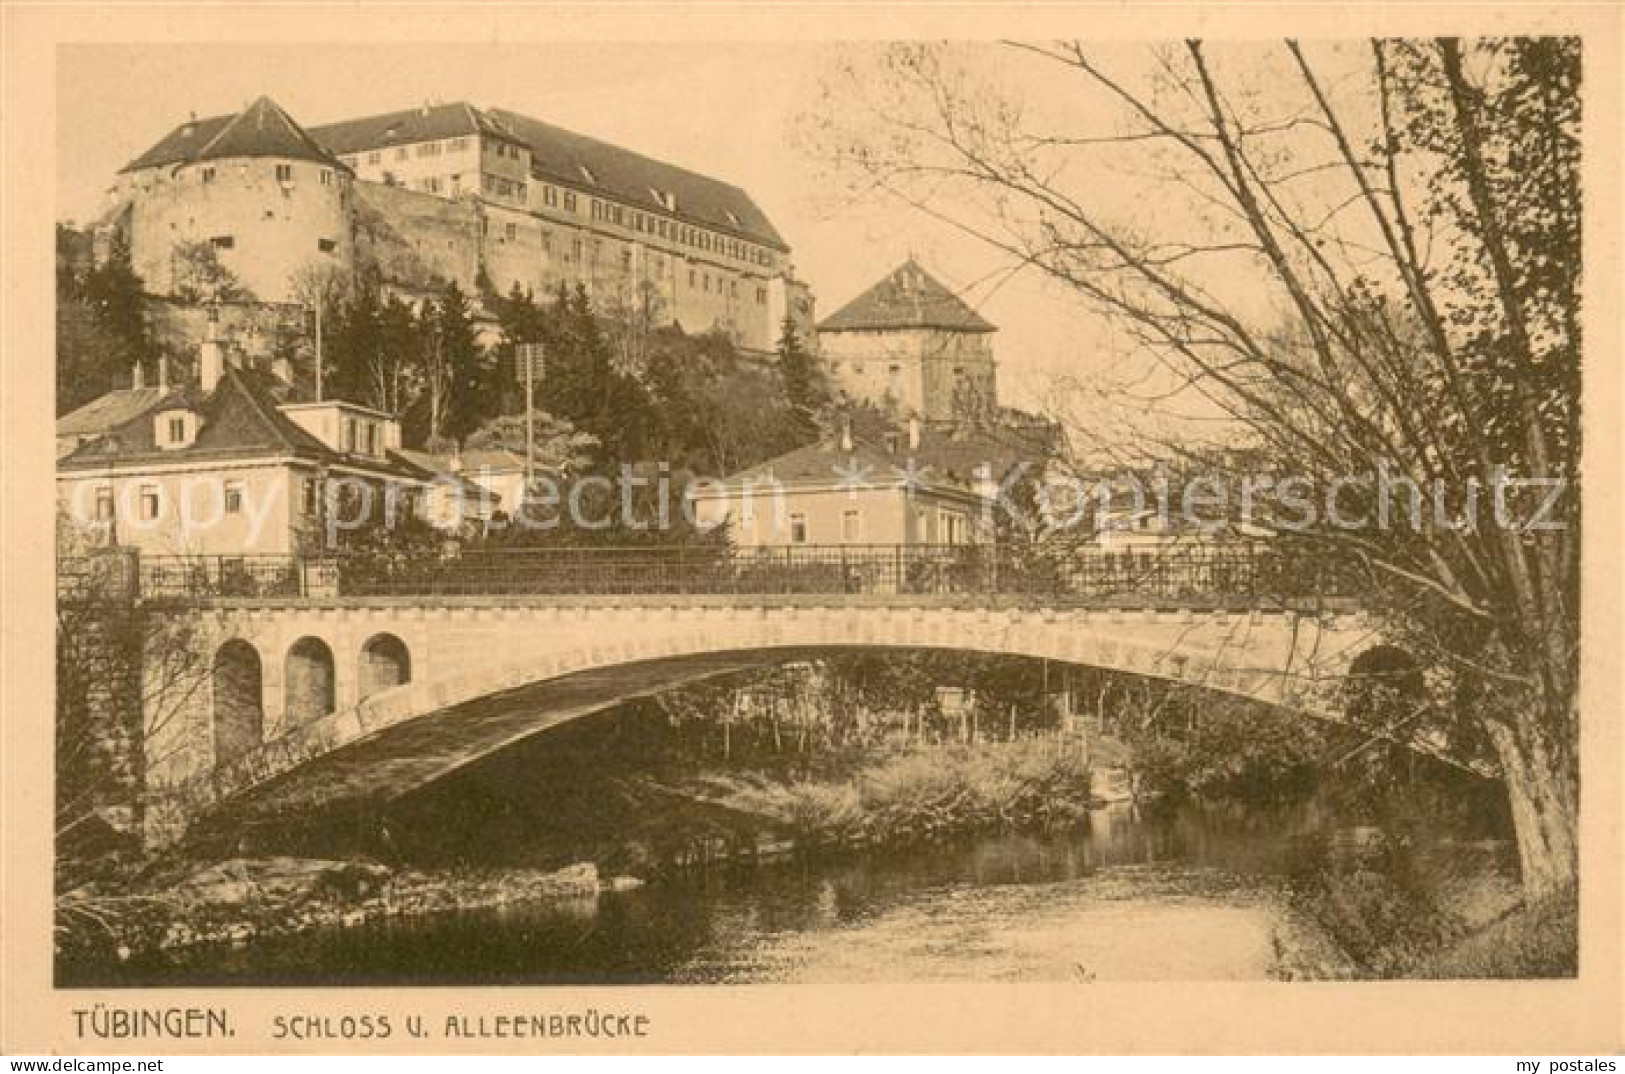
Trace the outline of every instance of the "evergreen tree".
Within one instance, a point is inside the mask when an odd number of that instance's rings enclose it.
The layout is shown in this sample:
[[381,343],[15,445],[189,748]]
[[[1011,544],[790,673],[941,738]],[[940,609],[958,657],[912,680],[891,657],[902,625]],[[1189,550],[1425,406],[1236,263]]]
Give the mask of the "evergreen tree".
[[495,388],[495,364],[476,338],[470,301],[455,282],[448,284],[437,300],[427,303],[418,319],[421,344],[417,356],[419,389],[407,410],[407,430],[411,441],[436,451],[460,442],[483,423],[494,410]]
[[156,353],[146,318],[143,282],[131,267],[127,246],[117,241],[109,257],[103,264],[80,269],[70,256],[73,236],[59,225],[57,277],[57,361],[56,365],[57,413],[65,413],[114,388],[128,383],[135,364],[141,363],[148,383],[156,382]]
[[795,447],[817,440],[819,433],[818,415],[831,401],[830,389],[816,358],[807,351],[801,340],[793,318],[787,313],[781,325],[781,334],[778,343],[778,359],[780,378],[789,413],[788,435]]
[[568,420],[574,427],[595,437],[599,441],[598,464],[613,466],[638,460],[651,441],[650,434],[656,420],[647,392],[636,380],[614,368],[610,342],[597,320],[585,288],[580,286],[572,293],[561,293],[548,317],[546,374],[538,391],[538,402],[553,414]]

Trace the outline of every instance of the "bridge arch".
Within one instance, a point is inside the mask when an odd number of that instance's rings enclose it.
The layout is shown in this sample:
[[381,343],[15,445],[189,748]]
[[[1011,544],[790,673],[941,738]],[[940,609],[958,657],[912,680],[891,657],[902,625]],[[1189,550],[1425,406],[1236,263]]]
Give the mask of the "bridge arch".
[[[627,700],[733,671],[841,650],[936,649],[1031,657],[1182,682],[1323,718],[1340,719],[1340,684],[1350,658],[1375,640],[1370,624],[1348,617],[1221,611],[937,607],[847,606],[780,599],[770,602],[714,601],[693,607],[582,602],[578,605],[415,608],[371,604],[312,616],[300,608],[285,612],[292,625],[328,624],[337,649],[359,655],[368,640],[386,632],[412,641],[409,681],[363,698],[358,684],[339,684],[343,707],[304,722],[290,721],[262,748],[184,783],[174,797],[184,815],[219,819],[286,816],[349,796],[395,796],[523,737]],[[290,713],[315,711],[294,705],[299,675],[287,681]],[[270,632],[265,616],[248,615],[242,627]]]
[[412,677],[412,660],[409,648],[399,636],[388,632],[381,632],[370,637],[361,647],[359,673],[359,699],[364,700],[383,691],[410,682]]
[[213,744],[215,762],[219,764],[244,754],[261,745],[264,739],[263,682],[262,660],[256,647],[243,639],[229,639],[218,648],[213,659],[211,671]]
[[284,705],[287,724],[291,728],[325,717],[334,711],[336,703],[336,677],[333,653],[327,643],[318,637],[306,636],[298,639],[289,647],[284,664]]

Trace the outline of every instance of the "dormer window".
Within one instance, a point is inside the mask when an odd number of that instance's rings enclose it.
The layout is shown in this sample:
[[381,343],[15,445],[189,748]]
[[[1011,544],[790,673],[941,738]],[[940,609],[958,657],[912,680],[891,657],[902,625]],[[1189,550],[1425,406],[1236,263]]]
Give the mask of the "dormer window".
[[197,433],[197,415],[190,410],[178,409],[169,409],[161,412],[154,417],[154,440],[162,450],[173,450],[188,447],[195,441]]

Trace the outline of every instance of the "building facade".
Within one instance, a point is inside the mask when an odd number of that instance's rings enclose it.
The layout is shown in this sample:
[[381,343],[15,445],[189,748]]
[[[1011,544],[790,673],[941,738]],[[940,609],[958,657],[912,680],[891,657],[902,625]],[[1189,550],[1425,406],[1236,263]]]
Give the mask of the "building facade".
[[846,435],[798,449],[714,483],[697,483],[688,489],[696,524],[705,529],[725,527],[734,547],[744,549],[774,546],[904,546],[973,544],[987,539],[987,498],[975,475],[940,466],[940,457],[917,423],[878,442]]
[[262,302],[299,301],[298,276],[311,265],[373,270],[389,287],[424,294],[452,280],[474,295],[483,282],[504,295],[516,286],[541,296],[563,287],[585,286],[602,311],[695,331],[722,330],[746,350],[770,351],[788,314],[809,340],[813,332],[811,294],[793,274],[789,246],[748,194],[737,187],[517,113],[462,103],[433,105],[305,129],[266,97],[239,114],[185,122],[121,171],[102,232],[124,232],[135,268],[153,293],[172,296],[188,289],[186,253],[203,244]]
[[58,420],[57,507],[85,543],[133,548],[146,557],[211,558],[218,569],[227,557],[246,571],[254,558],[319,553],[330,546],[335,533],[374,520],[421,513],[423,496],[434,477],[399,457],[399,427],[392,417],[342,401],[287,403],[287,384],[269,372],[239,366],[217,341],[205,342],[196,383],[113,391]]

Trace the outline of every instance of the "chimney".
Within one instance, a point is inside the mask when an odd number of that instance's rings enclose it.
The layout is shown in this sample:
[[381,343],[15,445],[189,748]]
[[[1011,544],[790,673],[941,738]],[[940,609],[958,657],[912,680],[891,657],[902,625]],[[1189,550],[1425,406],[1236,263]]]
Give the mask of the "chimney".
[[132,371],[132,389],[139,390],[145,388],[145,377],[143,364],[138,360],[133,364]]
[[158,389],[167,391],[168,387],[167,370],[167,354],[160,353],[157,358],[158,372]]
[[218,336],[218,327],[212,320],[209,325],[206,337],[200,346],[199,365],[199,385],[201,390],[206,393],[214,391],[224,373],[224,351]]
[[921,422],[918,416],[910,416],[907,425],[907,440],[909,452],[917,452],[920,446],[921,432]]
[[842,451],[850,453],[854,449],[850,418],[845,416],[843,419],[840,446]]

